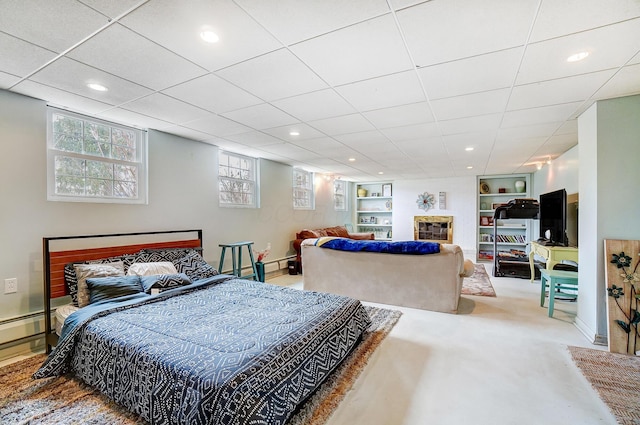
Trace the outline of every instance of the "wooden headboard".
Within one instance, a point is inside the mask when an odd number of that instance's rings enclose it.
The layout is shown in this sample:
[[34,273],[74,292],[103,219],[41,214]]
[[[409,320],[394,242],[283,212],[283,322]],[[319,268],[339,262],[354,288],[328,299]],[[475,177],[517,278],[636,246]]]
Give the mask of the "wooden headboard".
[[[144,249],[173,248],[202,248],[202,229],[193,230],[178,230],[128,233],[48,237],[43,238],[44,301],[45,315],[45,328],[47,353],[51,351],[51,347],[57,344],[57,335],[52,331],[51,316],[51,300],[68,295],[68,291],[64,279],[64,268],[67,263],[80,262],[134,253]],[[77,246],[82,244],[88,246],[79,250]],[[101,242],[109,246],[100,246]],[[136,239],[145,240],[137,243]],[[75,245],[74,249],[68,248]]]

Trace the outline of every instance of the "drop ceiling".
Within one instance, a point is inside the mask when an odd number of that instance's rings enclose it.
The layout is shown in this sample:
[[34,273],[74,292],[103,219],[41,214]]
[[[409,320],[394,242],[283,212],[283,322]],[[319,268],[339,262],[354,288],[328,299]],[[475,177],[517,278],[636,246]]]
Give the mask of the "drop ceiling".
[[[596,100],[640,94],[640,0],[433,0],[429,1],[401,0],[147,0],[0,0],[0,88],[42,99],[50,104],[116,122],[163,131],[225,149],[355,180],[424,178],[529,172],[578,144],[577,117]],[[205,43],[199,36],[205,25],[219,36],[218,43]],[[568,63],[569,55],[588,51],[586,59]],[[88,82],[105,85],[109,90],[99,93],[87,87]]]

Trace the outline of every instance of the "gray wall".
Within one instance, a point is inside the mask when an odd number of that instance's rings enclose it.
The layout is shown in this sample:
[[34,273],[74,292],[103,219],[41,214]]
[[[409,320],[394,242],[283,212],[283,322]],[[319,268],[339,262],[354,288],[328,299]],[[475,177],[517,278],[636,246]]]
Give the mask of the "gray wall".
[[[270,242],[273,249],[267,260],[280,258],[293,254],[291,243],[297,231],[305,227],[322,227],[350,222],[350,212],[333,211],[332,182],[317,176],[316,210],[312,211],[294,211],[292,207],[291,166],[261,159],[261,209],[219,208],[217,197],[217,147],[154,131],[149,131],[149,205],[134,205],[51,202],[46,200],[46,104],[42,101],[0,90],[0,144],[2,151],[0,158],[0,321],[43,309],[42,290],[42,236],[52,236],[196,228],[204,229],[204,259],[217,266],[219,255],[219,243],[253,240],[257,249],[262,249]],[[18,277],[19,293],[4,295],[4,278]],[[3,330],[0,326],[0,343]]]

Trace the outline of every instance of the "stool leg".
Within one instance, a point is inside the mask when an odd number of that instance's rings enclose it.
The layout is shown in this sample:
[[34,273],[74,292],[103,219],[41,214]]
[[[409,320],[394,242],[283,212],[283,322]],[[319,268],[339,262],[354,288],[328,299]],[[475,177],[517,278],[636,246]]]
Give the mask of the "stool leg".
[[249,254],[249,255],[251,262],[253,273],[253,278],[255,281],[259,281],[258,276],[256,265],[251,247],[251,245],[248,246]]
[[237,271],[237,275],[238,277],[242,277],[242,246],[239,246],[238,249],[238,256]]
[[541,286],[540,305],[542,307],[544,307],[545,295],[546,288],[547,284],[547,281],[545,276],[541,276]]
[[233,271],[233,274],[238,277],[240,277],[239,269],[238,264],[238,260],[237,253],[235,245],[233,248],[232,246]]
[[218,270],[219,273],[222,273],[224,261],[225,255],[226,247],[222,247],[222,249],[219,263]]
[[550,277],[549,282],[550,282],[549,289],[549,300],[548,317],[553,317],[554,304],[555,294],[556,289],[555,286],[555,279],[552,277]]

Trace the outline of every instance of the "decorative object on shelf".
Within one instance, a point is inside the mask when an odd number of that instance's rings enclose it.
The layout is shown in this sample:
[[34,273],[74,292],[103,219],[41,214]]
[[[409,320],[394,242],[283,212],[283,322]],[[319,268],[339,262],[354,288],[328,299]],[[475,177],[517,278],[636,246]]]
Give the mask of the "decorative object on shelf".
[[480,206],[481,210],[486,210],[487,208],[487,204],[485,203],[481,203]]
[[382,187],[382,196],[385,197],[391,197],[392,195],[392,185],[390,184],[383,184]]
[[[609,351],[623,354],[636,355],[640,350],[640,294],[640,274],[638,270],[640,265],[640,240],[605,240],[605,253],[607,261],[606,275],[608,322],[608,335]],[[633,263],[635,258],[635,267]]]
[[387,210],[387,211],[391,211],[392,209],[392,202],[393,201],[389,200],[387,202],[386,200],[385,206]]
[[432,208],[433,208],[435,202],[434,195],[427,192],[422,193],[424,194],[419,194],[416,202],[419,209],[423,209],[423,210],[427,211]]
[[526,186],[525,181],[522,181],[520,180],[515,182],[515,191],[518,193],[524,193],[526,189]]
[[489,217],[485,216],[481,216],[480,219],[480,225],[483,226],[489,226]]
[[439,192],[439,209],[446,209],[446,192]]
[[358,188],[357,191],[357,196],[360,197],[366,197],[368,193],[367,189],[362,188]]
[[506,193],[506,188],[499,188],[498,191],[498,193],[502,193],[500,194]]
[[490,193],[490,188],[488,184],[484,182],[483,181],[480,185],[480,193],[482,194],[486,194]]

